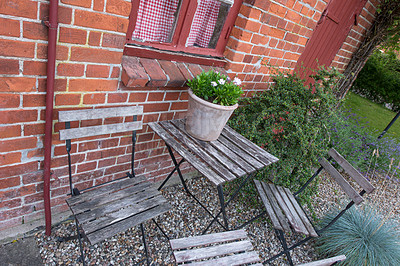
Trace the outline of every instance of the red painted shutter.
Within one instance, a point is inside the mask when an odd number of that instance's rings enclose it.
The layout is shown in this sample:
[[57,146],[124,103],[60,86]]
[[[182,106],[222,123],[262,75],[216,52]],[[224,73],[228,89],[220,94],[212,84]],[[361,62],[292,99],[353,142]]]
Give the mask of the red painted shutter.
[[[309,69],[315,70],[321,65],[329,66],[348,35],[351,28],[356,22],[355,18],[359,15],[367,0],[331,0],[324,11],[313,33],[306,46],[304,51],[300,57],[295,68],[295,72],[299,73],[303,78],[308,76],[313,72]],[[302,67],[306,67],[306,71],[302,70]],[[311,80],[307,79],[307,84]]]

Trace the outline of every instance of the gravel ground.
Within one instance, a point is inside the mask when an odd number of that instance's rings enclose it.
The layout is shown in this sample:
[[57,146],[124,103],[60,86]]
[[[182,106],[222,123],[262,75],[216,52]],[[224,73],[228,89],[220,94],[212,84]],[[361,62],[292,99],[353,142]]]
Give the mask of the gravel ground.
[[[172,205],[172,210],[156,219],[163,229],[172,239],[177,238],[199,235],[211,220],[205,211],[184,192],[181,185],[165,188],[163,193]],[[139,226],[115,236],[91,247],[88,242],[84,241],[84,246],[86,261],[90,265],[129,265],[136,264],[144,258],[143,248]],[[78,259],[80,252],[77,240],[59,243],[57,237],[70,235],[75,233],[75,224],[70,220],[54,227],[51,237],[45,237],[44,231],[36,234],[36,238],[43,261],[47,265],[79,265]],[[384,217],[397,218],[399,223],[400,211],[400,194],[398,188],[399,184],[398,180],[391,180],[376,179],[371,181],[378,189],[366,198],[378,206]],[[262,260],[267,258],[281,250],[278,240],[266,220],[260,220],[245,228],[255,248]],[[174,265],[174,261],[168,242],[152,222],[148,222],[145,224],[150,252],[154,265]],[[339,192],[342,190],[323,175],[319,187],[319,194],[313,202],[313,206],[317,217],[344,200],[346,196]],[[195,178],[188,182],[189,189],[216,214],[218,207],[216,188],[203,178]],[[227,210],[230,224],[234,227],[238,225],[259,213],[259,206],[253,209],[242,202],[234,200]],[[295,249],[292,255],[294,263],[307,262],[318,259],[316,255],[311,242]],[[209,232],[220,232],[221,228],[215,223]],[[285,265],[285,258],[274,261],[275,265]],[[286,240],[290,243],[298,239],[293,235]]]

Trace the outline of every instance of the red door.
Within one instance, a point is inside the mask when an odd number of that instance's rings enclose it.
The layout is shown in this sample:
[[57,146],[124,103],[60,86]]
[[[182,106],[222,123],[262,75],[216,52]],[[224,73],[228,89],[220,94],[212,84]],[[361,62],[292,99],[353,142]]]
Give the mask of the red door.
[[[307,83],[310,83],[309,75],[321,65],[329,66],[348,35],[351,28],[356,22],[357,17],[364,6],[367,0],[330,0],[326,8],[323,12],[319,21],[314,31],[296,65],[295,70],[302,78],[307,77]],[[306,70],[301,70],[304,66]]]

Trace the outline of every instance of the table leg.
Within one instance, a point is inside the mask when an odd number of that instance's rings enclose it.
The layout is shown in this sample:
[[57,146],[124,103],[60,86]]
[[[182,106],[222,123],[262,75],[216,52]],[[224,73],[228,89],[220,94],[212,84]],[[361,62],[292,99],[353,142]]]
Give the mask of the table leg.
[[[213,223],[216,220],[213,214],[196,198],[190,191],[187,186],[179,167],[181,165],[179,164],[178,164],[171,148],[167,143],[166,145],[168,150],[171,158],[175,166],[176,171],[177,171],[180,178],[182,184],[186,193],[190,195],[213,219]],[[217,220],[216,222],[223,228],[226,230],[227,230],[225,226],[223,225]]]
[[[240,184],[239,188],[236,189],[234,193],[231,197],[231,198],[223,205],[225,209],[229,204],[237,195],[242,188],[248,181],[250,178],[254,176],[254,172],[253,174],[249,174],[244,181]],[[219,223],[218,219],[217,221],[218,216],[222,213],[222,207],[221,209],[214,218],[204,231],[201,233],[204,235],[214,222],[218,222]]]
[[222,214],[223,216],[224,224],[227,230],[229,230],[228,220],[225,209],[225,204],[223,192],[223,189],[222,185],[218,185],[217,187],[219,198]]

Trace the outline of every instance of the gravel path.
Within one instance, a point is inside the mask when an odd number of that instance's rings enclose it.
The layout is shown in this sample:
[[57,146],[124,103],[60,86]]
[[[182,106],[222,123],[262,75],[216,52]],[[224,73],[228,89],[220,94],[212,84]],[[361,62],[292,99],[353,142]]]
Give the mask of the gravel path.
[[[181,185],[166,188],[163,193],[173,207],[171,211],[157,218],[157,221],[171,238],[176,238],[199,235],[211,219],[201,207],[196,204],[183,190]],[[139,227],[138,226],[91,247],[88,242],[84,241],[86,261],[90,265],[129,265],[136,264],[144,258],[143,249]],[[55,240],[60,236],[68,236],[75,233],[75,225],[70,221],[54,226],[52,236],[46,237],[42,231],[36,234],[37,241],[43,261],[47,265],[58,265],[79,264],[77,260],[80,253],[77,240],[61,243]],[[379,180],[371,180],[378,190],[367,197],[378,206],[384,216],[397,218],[399,223],[400,211],[400,194],[398,188],[398,180],[387,181]],[[256,250],[263,260],[280,251],[280,245],[266,219],[251,224],[245,228]],[[147,238],[152,259],[154,265],[175,265],[168,242],[152,222],[146,222]],[[329,209],[335,206],[345,198],[337,185],[323,175],[319,187],[319,194],[313,202],[315,209],[316,216],[319,217]],[[218,207],[216,188],[203,178],[195,178],[188,182],[189,189],[215,213]],[[239,201],[233,201],[227,210],[231,225],[236,226],[259,213],[259,206],[252,208]],[[318,259],[310,242],[295,249],[291,254],[295,264]],[[285,265],[285,258],[275,260],[275,265]],[[218,232],[222,230],[214,224],[209,232]],[[295,236],[290,236],[289,243],[296,240]]]

